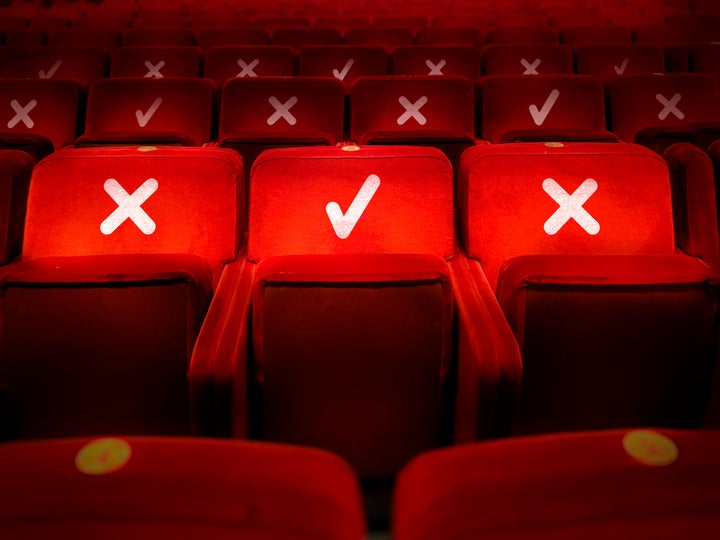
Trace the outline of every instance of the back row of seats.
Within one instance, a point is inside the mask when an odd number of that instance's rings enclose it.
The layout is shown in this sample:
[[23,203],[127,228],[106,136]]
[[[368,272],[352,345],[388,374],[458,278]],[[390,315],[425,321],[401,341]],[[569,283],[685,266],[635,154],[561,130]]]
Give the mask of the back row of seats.
[[[149,538],[164,537],[216,540],[235,538],[274,540],[364,540],[366,525],[357,477],[347,463],[326,451],[297,446],[195,439],[125,437],[97,439],[82,438],[0,445],[0,470],[6,502],[0,508],[0,535],[27,540],[57,537]],[[719,524],[720,504],[715,493],[720,476],[716,457],[720,447],[719,432],[667,430],[621,430],[505,440],[436,451],[417,457],[402,472],[393,495],[392,537],[397,540],[432,540],[478,534],[490,539],[613,538],[627,540],[648,534],[656,538],[676,538],[689,534],[697,540],[713,540]]]
[[21,256],[2,269],[2,428],[4,438],[30,438],[107,433],[148,434],[212,434],[319,446],[343,455],[363,478],[391,478],[410,457],[439,445],[500,435],[641,425],[692,427],[718,420],[718,400],[711,397],[717,347],[717,225],[712,166],[707,155],[692,145],[674,145],[662,156],[632,144],[574,143],[520,143],[474,146],[462,154],[456,205],[451,164],[439,150],[412,146],[311,147],[268,150],[255,161],[247,190],[240,156],[229,149],[165,147],[64,149],[36,164],[28,187],[29,166],[7,169],[6,188],[11,244],[22,242]]

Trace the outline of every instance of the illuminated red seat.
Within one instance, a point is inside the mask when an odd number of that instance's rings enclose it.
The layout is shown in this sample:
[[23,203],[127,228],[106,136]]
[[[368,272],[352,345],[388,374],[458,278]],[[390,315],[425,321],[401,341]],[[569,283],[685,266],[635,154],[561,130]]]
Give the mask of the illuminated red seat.
[[613,430],[594,433],[577,433],[515,438],[451,448],[428,453],[411,462],[399,476],[394,498],[393,537],[398,540],[431,540],[439,538],[477,537],[492,540],[565,540],[583,538],[587,540],[690,537],[711,540],[720,525],[720,505],[715,494],[720,475],[720,432],[679,430]]
[[3,121],[0,125],[0,147],[11,148],[21,148],[26,146],[37,160],[48,153],[74,143],[78,133],[79,108],[84,106],[82,87],[77,81],[48,79],[0,79],[0,105]]
[[204,76],[214,80],[219,88],[228,80],[236,78],[244,78],[276,76],[294,76],[294,56],[291,48],[282,46],[261,46],[218,46],[207,49],[205,53],[204,70]]
[[111,58],[110,77],[137,77],[154,78],[177,77],[199,77],[201,73],[202,50],[197,47],[139,47],[123,47],[116,49]]
[[85,130],[85,134],[76,141],[77,146],[132,144],[166,144],[198,146],[210,140],[216,88],[212,80],[201,78],[168,78],[158,79],[136,78],[117,78],[98,81],[89,88]]
[[573,74],[573,62],[571,49],[567,46],[555,43],[544,43],[542,44],[510,44],[488,45],[483,52],[483,70],[485,75],[508,75]]
[[2,219],[0,226],[0,264],[6,264],[20,253],[23,236],[25,213],[29,183],[34,160],[28,152],[2,149],[0,153],[0,215]]
[[436,146],[444,151],[456,167],[461,151],[475,143],[474,130],[474,87],[471,81],[456,77],[366,77],[357,80],[351,88],[350,97],[351,118],[350,123],[350,138],[361,144],[408,144]]
[[309,46],[303,47],[299,54],[299,76],[330,77],[342,81],[347,91],[358,76],[380,76],[387,75],[388,69],[388,54],[384,47],[365,45],[343,45],[339,46]]
[[446,45],[412,45],[410,46],[399,46],[392,52],[392,74],[397,75],[422,76],[452,76],[463,77],[474,81],[481,76],[481,59],[479,51],[474,47],[468,46]]
[[[696,240],[675,236],[673,206],[688,207],[684,213],[717,231],[715,211],[694,187],[686,194],[672,192],[668,166],[662,157],[636,144],[517,143],[474,147],[464,152],[460,175],[460,235],[469,256],[484,270],[516,335],[523,357],[523,386],[514,429],[519,433],[593,429],[638,425],[697,427],[704,415],[716,354],[716,307],[711,284],[716,271],[700,259],[678,252],[676,242],[691,253]],[[708,264],[716,260],[717,239],[712,252],[703,254]],[[708,181],[702,175],[688,184]],[[694,236],[699,229],[692,225],[688,230]]]
[[129,148],[67,149],[54,153],[36,165],[31,179],[21,259],[5,268],[2,278],[2,338],[3,405],[0,423],[3,438],[34,438],[106,433],[186,434],[191,432],[191,409],[186,375],[192,347],[216,285],[226,264],[236,259],[245,220],[242,163],[237,153],[217,148]]
[[[365,527],[360,490],[356,476],[347,463],[332,454],[315,449],[274,444],[187,438],[111,437],[100,439],[77,438],[46,441],[7,443],[0,447],[3,491],[13,495],[0,509],[0,533],[3,537],[36,540],[55,535],[59,537],[99,537],[112,540],[131,537],[143,540],[159,536],[187,540],[194,538],[218,540],[240,536],[252,540],[316,539],[341,540],[363,540]],[[31,483],[35,490],[26,489]]]
[[582,75],[537,75],[533,76],[516,75],[512,76],[492,76],[483,78],[479,87],[481,108],[480,117],[482,138],[491,142],[548,141],[582,140],[587,141],[613,141],[617,138],[605,129],[605,108],[603,83],[598,79]]
[[[248,243],[249,267],[233,286],[234,303],[227,312],[211,311],[207,317],[221,320],[200,335],[191,364],[191,381],[211,381],[214,393],[231,409],[229,432],[236,436],[314,445],[332,450],[347,458],[363,478],[390,478],[411,455],[450,441],[466,441],[507,430],[507,402],[516,390],[519,361],[515,344],[488,286],[472,286],[463,258],[455,256],[452,167],[445,156],[436,149],[412,147],[360,147],[348,146],[267,150],[254,163],[251,180]],[[454,386],[455,369],[458,374],[458,387]]]
[[64,47],[44,46],[46,47],[0,47],[0,77],[7,78],[33,78],[56,79],[70,79],[79,81],[86,85],[106,76],[108,60],[108,54],[100,48]]
[[232,148],[242,153],[248,171],[258,154],[264,149],[284,146],[333,145],[342,140],[344,113],[344,89],[342,84],[334,79],[306,78],[302,77],[286,78],[265,78],[234,79],[227,81],[222,90],[218,139],[220,146]]
[[608,87],[611,129],[622,140],[628,142],[637,142],[657,151],[661,151],[674,142],[695,140],[699,131],[709,131],[720,135],[720,93],[717,80],[706,74],[675,74],[636,76],[619,78],[611,82]]
[[605,79],[611,79],[620,76],[640,74],[665,73],[665,61],[662,47],[655,44],[636,44],[595,44],[581,45],[575,48],[576,67],[578,73],[595,76]]

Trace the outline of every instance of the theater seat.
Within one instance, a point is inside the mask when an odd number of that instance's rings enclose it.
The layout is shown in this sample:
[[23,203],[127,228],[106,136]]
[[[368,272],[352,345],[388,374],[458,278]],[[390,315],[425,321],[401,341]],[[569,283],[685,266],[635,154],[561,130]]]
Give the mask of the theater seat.
[[481,74],[481,57],[479,52],[475,47],[458,45],[413,45],[397,47],[392,54],[392,71],[394,75],[442,77],[446,76],[463,77],[473,81],[479,78]]
[[624,43],[622,44],[594,44],[580,45],[574,49],[577,73],[590,75],[606,79],[613,79],[620,76],[655,73],[665,73],[665,61],[662,47],[656,44]]
[[294,56],[291,48],[282,46],[262,46],[218,46],[209,48],[205,53],[204,76],[215,81],[219,89],[228,80],[236,78],[248,78],[274,76],[294,76]]
[[360,76],[383,76],[388,74],[388,54],[382,46],[358,45],[335,45],[333,46],[304,46],[299,54],[298,68],[300,76],[325,77],[331,77],[341,81],[348,92],[355,79]]
[[488,286],[472,284],[463,258],[455,257],[452,169],[446,157],[434,148],[345,146],[267,150],[255,162],[251,175],[247,271],[232,285],[233,303],[225,313],[212,309],[207,317],[221,321],[203,329],[193,355],[190,377],[205,386],[212,385],[214,402],[225,404],[229,435],[320,446],[346,457],[362,477],[369,480],[390,479],[413,454],[453,441],[467,441],[505,432],[519,376],[517,348]]
[[255,540],[315,539],[342,540],[363,540],[365,527],[358,481],[349,466],[336,456],[320,450],[294,446],[190,438],[107,437],[99,439],[79,438],[0,444],[0,466],[6,500],[0,509],[0,533],[3,537],[30,540],[57,537],[121,539],[130,537],[142,540],[158,538],[225,540],[240,537]]
[[483,74],[488,75],[506,75],[573,74],[573,63],[572,50],[568,46],[555,43],[541,43],[539,44],[502,44],[488,45],[483,51]]
[[705,411],[717,350],[715,270],[712,258],[705,261],[677,251],[673,225],[673,204],[687,205],[686,215],[700,210],[710,214],[693,219],[715,224],[717,218],[711,205],[697,205],[698,195],[672,192],[667,163],[659,155],[633,144],[516,143],[511,145],[477,146],[465,152],[461,166],[459,191],[460,233],[468,254],[487,276],[514,331],[523,355],[523,386],[515,427],[516,434],[647,425],[690,428],[699,426]]
[[2,149],[0,153],[0,214],[2,218],[0,228],[0,264],[6,264],[19,254],[22,244],[27,197],[31,172],[34,165],[34,161],[30,154],[22,151]]
[[714,538],[720,524],[720,500],[715,494],[720,475],[720,431],[622,429],[592,433],[585,432],[514,438],[441,450],[425,454],[412,461],[400,474],[394,497],[393,538],[397,540],[433,540],[439,538],[463,538],[544,540],[661,538],[666,539],[689,537],[706,540]]
[[35,438],[107,433],[188,434],[192,428],[186,375],[190,353],[214,290],[226,263],[236,259],[245,217],[241,158],[236,153],[218,148],[128,148],[66,149],[55,153],[36,165],[31,181],[21,258],[2,271],[2,358],[3,386],[0,398],[0,438]]
[[78,81],[86,85],[106,76],[108,69],[108,53],[101,48],[79,47],[62,47],[46,46],[44,47],[0,47],[0,77],[11,78],[70,79]]
[[200,48],[187,46],[167,47],[147,47],[138,46],[134,47],[121,47],[114,51],[111,60],[110,77],[136,77],[155,78],[178,77],[199,77],[201,73],[201,66],[202,52]]

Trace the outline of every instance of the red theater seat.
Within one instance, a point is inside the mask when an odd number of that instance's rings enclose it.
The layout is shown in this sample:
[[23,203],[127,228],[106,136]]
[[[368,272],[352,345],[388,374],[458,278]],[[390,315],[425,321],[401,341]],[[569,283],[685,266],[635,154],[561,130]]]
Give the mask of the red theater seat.
[[481,105],[480,120],[480,130],[483,139],[493,142],[548,141],[615,141],[616,137],[605,129],[605,109],[603,84],[599,79],[582,75],[538,75],[532,76],[516,75],[512,76],[489,76],[480,81],[479,92]]
[[412,45],[414,41],[414,32],[410,28],[376,27],[354,27],[348,29],[344,35],[344,43],[351,45],[375,45],[384,47],[390,53],[396,47],[402,45]]
[[524,75],[555,74],[573,74],[573,61],[571,49],[563,44],[512,44],[490,45],[483,50],[483,70],[485,75]]
[[[454,256],[452,167],[444,155],[435,149],[412,147],[362,147],[349,146],[268,150],[252,166],[248,258],[253,265],[232,286],[234,302],[227,312],[211,311],[207,317],[220,320],[201,334],[191,363],[191,381],[212,382],[214,391],[232,410],[230,432],[237,437],[252,436],[270,440],[307,444],[333,450],[348,459],[363,478],[390,478],[411,455],[450,441],[464,441],[500,433],[507,428],[507,402],[517,385],[519,361],[515,343],[488,287],[472,285],[463,259]],[[458,387],[453,381],[458,369]]]
[[47,46],[45,47],[0,47],[0,77],[9,78],[73,79],[87,85],[107,75],[108,54],[100,48],[68,47],[61,47]]
[[481,57],[477,48],[471,46],[451,45],[412,45],[410,46],[399,46],[392,52],[392,74],[397,75],[442,77],[446,76],[463,77],[473,81],[479,78],[481,74]]
[[121,47],[114,52],[111,59],[110,77],[143,77],[147,78],[184,77],[199,77],[201,73],[202,50],[197,47],[139,47]]
[[0,79],[0,111],[2,111],[2,124],[0,124],[0,147],[11,148],[27,147],[37,160],[52,151],[74,143],[78,133],[78,120],[80,107],[84,107],[84,96],[80,83],[71,80],[37,79]]
[[556,30],[548,26],[535,25],[531,26],[516,26],[493,26],[489,28],[486,34],[487,43],[492,44],[517,44],[532,43],[536,44],[547,43],[557,43],[559,38]]
[[573,25],[564,27],[560,29],[560,40],[563,44],[574,47],[580,45],[622,43],[628,44],[632,42],[632,33],[630,29],[624,26],[604,25]]
[[20,253],[23,236],[25,214],[30,177],[34,161],[29,153],[16,150],[1,149],[0,154],[0,215],[2,219],[0,226],[0,264],[6,264]]
[[69,28],[71,29],[59,30],[48,33],[47,40],[48,45],[56,47],[88,47],[99,48],[105,51],[112,51],[121,44],[122,38],[122,32],[104,28]]
[[290,46],[294,51],[299,51],[306,46],[315,45],[340,45],[342,42],[342,37],[338,29],[332,28],[318,28],[278,28],[272,34],[271,42],[275,45]]
[[720,506],[716,491],[720,476],[720,431],[645,430],[616,430],[593,433],[580,433],[514,438],[435,451],[416,458],[400,475],[394,497],[393,538],[397,540],[434,540],[438,538],[481,538],[491,540],[565,540],[582,538],[588,540],[651,538],[692,538],[706,540],[714,538],[720,524]]
[[474,130],[474,90],[472,81],[455,77],[366,77],[357,80],[351,88],[350,97],[351,116],[350,123],[350,138],[361,144],[408,144],[436,146],[444,151],[456,168],[461,151],[475,143]]
[[478,27],[466,26],[468,27],[430,27],[418,29],[416,33],[416,42],[420,45],[465,45],[475,47],[481,49],[485,42],[485,37],[483,31]]
[[104,433],[190,434],[191,414],[186,374],[191,351],[212,294],[226,263],[235,260],[241,240],[241,227],[245,221],[242,164],[237,153],[217,148],[127,148],[65,149],[46,158],[35,167],[30,187],[21,260],[6,267],[2,275],[2,356],[0,367],[4,375],[0,427],[2,438],[35,438]]
[[356,78],[360,76],[382,76],[388,74],[388,54],[384,47],[364,45],[344,45],[340,46],[309,46],[303,47],[299,54],[299,76],[326,77],[331,77],[341,81],[347,92]]
[[139,28],[137,29],[130,29],[123,34],[122,45],[125,46],[196,46],[196,37],[194,32],[188,28]]
[[[673,226],[673,205],[668,167],[660,155],[633,144],[542,144],[515,144],[474,147],[463,154],[459,191],[460,233],[468,254],[485,272],[515,333],[523,355],[523,387],[515,428],[517,433],[594,429],[638,425],[697,427],[704,414],[717,350],[716,299],[711,284],[716,271],[699,259],[678,253]],[[685,214],[701,210],[709,212],[695,219],[716,224],[713,207],[696,207],[698,198],[674,193],[689,209]]]
[[204,76],[214,80],[219,88],[227,81],[235,78],[279,76],[288,77],[294,75],[294,57],[292,49],[282,46],[218,46],[207,49],[205,53]]
[[258,154],[266,148],[286,146],[332,145],[342,140],[344,112],[344,87],[336,79],[295,77],[291,78],[265,78],[253,78],[231,79],[222,87],[218,141],[221,146],[235,149],[242,154],[248,171]]
[[223,540],[240,537],[251,540],[277,540],[294,539],[363,540],[365,527],[357,477],[346,463],[330,453],[308,448],[248,442],[181,438],[127,438],[80,439],[11,443],[0,446],[3,492],[10,496],[0,509],[0,534],[6,538],[37,540],[53,536],[117,540],[130,537],[140,540],[159,538]]
[[89,90],[85,134],[76,141],[77,146],[133,144],[152,144],[198,146],[210,141],[216,88],[212,80],[201,78],[170,78],[164,79],[126,78],[98,80]]
[[657,44],[647,44],[591,44],[578,46],[575,50],[576,68],[578,73],[590,75],[606,79],[611,79],[626,75],[665,73],[665,61],[662,47]]
[[197,43],[201,48],[206,49],[217,46],[236,46],[259,45],[267,45],[270,41],[270,34],[266,30],[258,28],[216,28],[212,29],[199,30],[197,33]]

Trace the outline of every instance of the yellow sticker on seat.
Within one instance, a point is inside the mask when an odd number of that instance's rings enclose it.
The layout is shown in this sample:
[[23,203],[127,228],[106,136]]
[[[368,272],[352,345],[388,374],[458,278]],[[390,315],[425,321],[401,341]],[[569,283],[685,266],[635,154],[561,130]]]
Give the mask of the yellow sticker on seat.
[[623,446],[626,452],[634,459],[640,463],[650,466],[666,466],[671,464],[676,461],[679,455],[679,451],[676,445],[670,438],[657,432],[649,430],[637,430],[627,433],[623,438]]
[[85,445],[77,454],[75,460],[75,465],[80,472],[90,475],[102,475],[114,472],[125,466],[131,457],[131,447],[127,442],[121,439],[113,438],[104,438],[95,440]]

